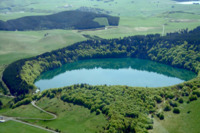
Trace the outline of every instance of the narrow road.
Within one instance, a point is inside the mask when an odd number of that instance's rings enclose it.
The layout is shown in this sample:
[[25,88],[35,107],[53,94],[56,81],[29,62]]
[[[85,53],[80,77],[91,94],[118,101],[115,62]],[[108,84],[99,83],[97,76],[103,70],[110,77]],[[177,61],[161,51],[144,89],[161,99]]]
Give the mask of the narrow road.
[[53,130],[48,129],[40,126],[35,125],[25,122],[19,120],[13,119],[11,120],[24,124],[34,127],[44,130],[45,130],[49,132],[55,133],[59,133]]
[[165,30],[165,25],[163,23],[163,27],[162,36],[164,36]]
[[15,96],[11,96],[2,94],[0,92],[0,96],[4,96],[10,98],[15,98]]
[[[51,119],[45,119],[46,120],[53,120],[57,118],[57,115],[54,114],[46,111],[42,109],[36,105],[35,106],[36,101],[32,101],[31,103],[33,106],[41,111],[50,115],[54,117]],[[44,120],[44,119],[43,119],[43,120]]]
[[[57,115],[54,114],[46,111],[42,109],[36,105],[35,106],[36,101],[32,101],[31,104],[36,108],[41,111],[50,115],[54,117],[50,119],[33,118],[29,118],[21,117],[12,117],[0,116],[1,117],[3,117],[5,121],[9,121],[10,120],[24,124],[34,127],[44,130],[49,131],[47,132],[57,133],[59,133],[55,131],[50,129],[45,128],[41,126],[35,125],[27,122],[21,121],[22,120],[28,119],[26,120],[30,119],[28,120],[42,120],[49,121],[53,120],[57,118]],[[20,118],[21,120],[19,120]]]

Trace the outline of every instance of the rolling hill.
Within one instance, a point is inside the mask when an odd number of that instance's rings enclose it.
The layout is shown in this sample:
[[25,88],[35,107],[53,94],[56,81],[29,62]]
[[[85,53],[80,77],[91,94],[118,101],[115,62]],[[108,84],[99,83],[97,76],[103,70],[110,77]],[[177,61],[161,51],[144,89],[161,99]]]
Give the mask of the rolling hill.
[[119,17],[115,17],[104,14],[98,14],[90,12],[74,11],[65,11],[63,12],[62,12],[50,15],[38,16],[28,16],[16,19],[5,21],[7,22],[1,21],[0,22],[0,30],[14,31],[16,30],[20,31],[31,30],[39,30],[58,29],[89,29],[105,27],[105,25],[99,22],[93,20],[96,19],[107,19],[109,26],[118,26],[119,22]]

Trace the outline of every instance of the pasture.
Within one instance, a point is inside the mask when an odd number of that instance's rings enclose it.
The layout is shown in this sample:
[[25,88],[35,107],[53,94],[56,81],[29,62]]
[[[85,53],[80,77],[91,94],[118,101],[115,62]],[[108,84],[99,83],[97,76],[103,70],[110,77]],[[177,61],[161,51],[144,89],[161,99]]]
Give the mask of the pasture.
[[[56,1],[52,0],[34,1],[29,1],[15,0],[13,1],[10,0],[6,1],[2,1],[0,8],[3,8],[0,11],[0,20],[4,20],[4,21],[25,16],[50,14],[66,10],[73,10],[78,9],[81,7],[89,7],[102,9],[111,13],[109,15],[120,16],[120,23],[118,27],[107,27],[106,29],[78,31],[74,30],[61,30],[27,31],[22,32],[16,31],[0,31],[0,65],[4,64],[8,64],[16,60],[33,56],[49,51],[67,46],[76,42],[81,41],[86,39],[81,35],[97,36],[108,39],[111,38],[116,38],[135,35],[140,35],[153,34],[157,33],[162,34],[163,32],[163,25],[165,25],[164,30],[164,34],[171,32],[178,31],[181,29],[192,29],[199,26],[200,18],[200,14],[199,5],[184,5],[178,4],[174,1],[168,0],[155,0],[151,1],[147,0],[129,0],[125,1],[121,0],[100,1],[94,0],[77,0],[75,1],[71,0],[67,1],[60,0]],[[93,20],[107,25],[107,21],[103,18],[98,20]]]
[[[103,38],[116,38],[135,35],[140,35],[153,34],[157,33],[162,34],[164,24],[164,34],[171,32],[178,31],[181,29],[192,29],[200,25],[200,5],[186,5],[176,4],[176,2],[171,0],[116,0],[104,0],[100,1],[94,0],[67,0],[69,1],[61,0],[4,0],[0,2],[0,20],[6,21],[12,19],[14,19],[26,16],[39,15],[45,15],[67,10],[75,10],[81,7],[85,7],[100,8],[111,13],[108,15],[120,16],[120,23],[118,27],[107,27],[106,29],[94,30],[86,30],[82,31],[74,30],[54,30],[32,31],[0,31],[0,74],[5,67],[4,64],[8,64],[19,59],[31,57],[40,54],[70,45],[76,42],[82,41],[87,39],[82,35],[97,36]],[[58,115],[58,119],[50,122],[38,121],[31,120],[29,122],[46,127],[58,128],[62,131],[75,132],[96,132],[101,129],[102,126],[106,124],[106,119],[102,114],[97,116],[86,108],[66,103],[64,105],[62,101],[54,99],[49,100],[44,98],[38,102],[38,105],[48,111],[54,111]],[[176,133],[183,132],[197,132],[199,127],[195,126],[200,122],[199,112],[199,100],[189,104],[185,103],[180,105],[181,113],[177,115],[170,112],[165,113],[165,120],[161,121],[155,118],[155,120],[153,132],[157,133],[161,132],[165,133],[172,132]],[[11,116],[30,116],[48,118],[45,114],[34,109],[30,104],[26,106],[22,106],[13,110],[7,109],[0,110],[0,114],[3,114]],[[5,133],[14,132],[45,132],[45,131],[18,123],[10,121],[7,123],[0,124],[0,131]],[[0,97],[5,105],[11,99]],[[95,20],[101,23],[107,24],[106,20],[102,18],[101,20]]]
[[1,123],[0,126],[0,131],[3,133],[14,133],[12,132],[19,133],[27,133],[28,130],[29,132],[30,133],[48,133],[48,132],[41,129],[40,129],[33,127],[20,123],[13,121],[7,121],[9,122]]
[[164,112],[165,118],[164,120],[160,120],[156,118],[154,120],[154,129],[149,133],[173,133],[186,133],[190,132],[191,133],[195,133],[199,132],[199,127],[198,123],[200,122],[200,116],[199,112],[200,108],[199,103],[200,105],[200,101],[199,99],[196,101],[194,101],[188,104],[187,103],[181,104],[179,108],[181,112],[180,114],[175,114],[172,112]]
[[81,34],[77,34],[77,33],[73,31],[63,30],[47,30],[45,31],[22,31],[24,32],[18,31],[0,31],[0,65],[4,64],[8,64],[16,60],[33,56],[49,51],[67,46],[72,44],[76,42],[85,40],[85,39]]
[[91,133],[100,131],[105,124],[106,126],[107,121],[104,115],[102,114],[98,115],[97,116],[95,112],[91,113],[90,114],[90,110],[84,107],[76,105],[74,105],[70,103],[65,103],[59,99],[55,98],[51,99],[49,99],[45,97],[38,101],[37,105],[42,108],[48,111],[55,113],[58,117],[56,120],[50,121],[41,121],[29,120],[27,121],[44,127],[50,127],[53,129],[58,129],[62,131],[60,132],[66,133],[70,132],[71,133],[83,132],[87,132]]
[[[45,15],[67,10],[75,10],[81,7],[96,8],[101,9],[110,13],[109,15],[120,16],[120,23],[118,27],[107,27],[106,29],[90,30],[76,31],[78,30],[55,30],[33,31],[0,31],[0,65],[4,64],[8,64],[16,60],[33,56],[49,51],[67,46],[76,42],[81,41],[86,39],[82,35],[97,36],[108,39],[111,38],[116,38],[135,35],[140,35],[153,34],[157,33],[162,34],[163,32],[163,26],[164,24],[164,34],[171,32],[178,31],[181,29],[192,29],[199,26],[200,18],[200,14],[199,5],[188,5],[176,4],[176,2],[171,0],[155,0],[151,1],[147,0],[125,0],[127,1],[119,0],[112,0],[108,1],[104,0],[100,1],[94,0],[77,0],[75,1],[71,0],[67,1],[59,0],[56,1],[52,0],[45,0],[41,1],[37,0],[31,1],[13,0],[1,1],[0,19],[5,21],[11,19],[17,18],[25,16],[36,15]],[[107,25],[107,20],[103,18],[93,21],[98,21],[99,23]]]

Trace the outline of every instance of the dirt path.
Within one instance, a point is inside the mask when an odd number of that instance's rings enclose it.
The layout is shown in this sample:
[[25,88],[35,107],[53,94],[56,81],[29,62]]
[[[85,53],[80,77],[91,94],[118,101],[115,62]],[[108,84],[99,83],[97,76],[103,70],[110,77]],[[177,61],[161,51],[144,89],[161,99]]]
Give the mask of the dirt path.
[[[12,117],[0,116],[3,117],[5,121],[9,121],[10,120],[24,124],[34,127],[44,130],[49,131],[47,132],[57,133],[59,133],[55,131],[50,129],[45,128],[41,126],[35,125],[27,122],[21,121],[22,120],[40,120],[49,121],[53,120],[57,118],[57,115],[54,114],[46,111],[42,109],[36,105],[35,106],[36,101],[32,101],[31,104],[36,108],[41,111],[50,115],[54,117],[50,119],[33,118],[18,117]],[[20,118],[21,120],[19,120]]]
[[[57,115],[54,114],[46,111],[42,109],[36,105],[35,106],[36,101],[32,101],[31,103],[33,106],[41,111],[50,115],[54,117],[51,119],[45,119],[46,120],[53,120],[57,118]],[[44,119],[43,119],[43,120],[44,120]]]

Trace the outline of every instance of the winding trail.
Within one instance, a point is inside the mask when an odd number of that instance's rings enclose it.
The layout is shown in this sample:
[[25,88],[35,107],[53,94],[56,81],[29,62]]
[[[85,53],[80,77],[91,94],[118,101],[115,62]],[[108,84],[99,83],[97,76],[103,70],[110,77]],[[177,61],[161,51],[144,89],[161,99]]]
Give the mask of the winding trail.
[[36,108],[41,111],[50,115],[54,117],[51,119],[41,119],[44,120],[53,120],[57,118],[57,115],[54,114],[46,111],[42,109],[35,104],[36,102],[37,101],[32,101],[31,104]]
[[0,116],[3,117],[5,121],[9,121],[10,120],[24,124],[34,127],[44,130],[49,131],[47,132],[57,133],[59,133],[55,131],[50,129],[45,128],[41,126],[36,125],[26,122],[20,120],[39,120],[48,121],[55,120],[57,117],[58,116],[54,114],[46,111],[39,107],[35,104],[36,102],[37,101],[32,101],[31,104],[36,108],[41,111],[50,115],[54,117],[50,119],[33,118],[18,117],[14,117]]

